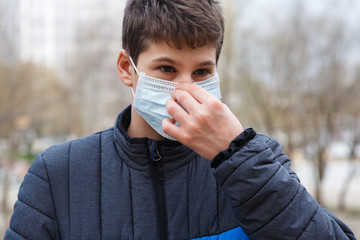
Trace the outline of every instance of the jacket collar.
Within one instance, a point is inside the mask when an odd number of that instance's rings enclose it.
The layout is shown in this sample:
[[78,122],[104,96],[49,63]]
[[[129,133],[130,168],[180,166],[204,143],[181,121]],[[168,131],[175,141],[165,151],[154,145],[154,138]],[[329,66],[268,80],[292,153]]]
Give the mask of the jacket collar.
[[114,130],[114,134],[115,146],[120,157],[129,167],[143,171],[148,171],[152,169],[152,156],[155,149],[157,148],[161,157],[161,163],[163,171],[166,172],[171,171],[186,165],[189,162],[199,157],[196,153],[189,148],[176,141],[166,140],[159,141],[148,138],[130,138],[127,133],[127,129],[130,124],[131,118],[131,106],[129,106],[119,114],[115,123]]

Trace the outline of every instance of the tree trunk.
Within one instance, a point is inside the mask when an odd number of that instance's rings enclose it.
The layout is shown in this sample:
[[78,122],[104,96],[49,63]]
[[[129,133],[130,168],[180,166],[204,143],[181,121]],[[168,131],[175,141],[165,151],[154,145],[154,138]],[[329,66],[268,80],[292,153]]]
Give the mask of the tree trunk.
[[355,159],[356,156],[355,151],[358,143],[357,140],[355,140],[351,148],[350,154],[349,157],[349,171],[347,176],[341,188],[341,189],[339,197],[339,204],[338,206],[339,210],[344,210],[346,209],[345,202],[346,196],[348,192],[349,187],[352,180],[355,175],[356,172]]
[[326,152],[324,148],[320,148],[317,152],[316,167],[315,172],[316,170],[315,185],[315,198],[317,202],[321,205],[323,205],[322,194],[322,182],[324,175],[326,164]]
[[350,168],[347,176],[341,188],[340,194],[339,197],[339,204],[338,206],[339,210],[345,210],[346,208],[345,202],[346,196],[348,192],[349,187],[352,180],[355,175],[356,171],[355,164],[355,162],[352,158],[350,163],[349,161],[349,168]]

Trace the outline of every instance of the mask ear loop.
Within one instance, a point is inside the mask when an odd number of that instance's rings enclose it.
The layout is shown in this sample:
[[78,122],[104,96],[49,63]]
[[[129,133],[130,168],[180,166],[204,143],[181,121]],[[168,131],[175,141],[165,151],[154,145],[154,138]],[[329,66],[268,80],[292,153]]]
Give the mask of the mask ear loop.
[[134,63],[132,58],[131,57],[130,55],[129,58],[131,62],[132,65],[136,71],[139,76],[140,74],[140,73]]
[[[132,65],[136,71],[136,72],[140,77],[140,74],[134,63],[132,58],[131,57],[130,55],[129,58],[131,62]],[[131,88],[131,92],[134,98],[135,98],[135,94],[132,86]]]

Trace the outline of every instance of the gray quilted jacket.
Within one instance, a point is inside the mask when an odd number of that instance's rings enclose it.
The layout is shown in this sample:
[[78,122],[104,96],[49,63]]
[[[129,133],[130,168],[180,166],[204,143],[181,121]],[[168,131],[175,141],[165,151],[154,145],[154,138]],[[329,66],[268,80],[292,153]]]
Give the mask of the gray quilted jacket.
[[51,147],[36,157],[20,188],[13,215],[5,239],[27,239],[31,240],[54,239],[202,239],[296,239],[306,240],[356,239],[350,229],[333,214],[319,205],[300,183],[298,177],[290,168],[290,161],[282,152],[279,142],[248,129],[232,142],[230,149],[218,155],[214,170],[208,160],[203,159],[189,148],[177,142],[167,141],[156,141],[145,138],[132,139],[125,133],[130,121],[130,108],[126,108],[119,116],[113,128],[73,141]]

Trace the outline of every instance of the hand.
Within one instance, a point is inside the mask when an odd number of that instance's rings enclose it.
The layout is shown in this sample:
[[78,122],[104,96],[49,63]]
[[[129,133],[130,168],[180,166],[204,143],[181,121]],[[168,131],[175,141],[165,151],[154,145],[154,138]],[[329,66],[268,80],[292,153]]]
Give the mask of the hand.
[[[232,141],[243,131],[243,127],[239,121],[226,105],[222,103],[219,99],[196,84],[180,83],[172,93],[172,97],[166,103],[166,107],[168,112],[172,118],[165,118],[162,123],[163,131],[167,134],[173,137],[196,152],[203,157],[211,161],[220,152],[227,149]],[[174,125],[177,121],[180,126]]]

